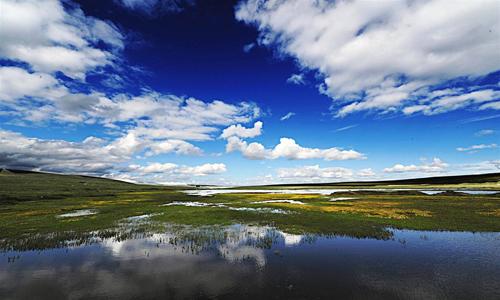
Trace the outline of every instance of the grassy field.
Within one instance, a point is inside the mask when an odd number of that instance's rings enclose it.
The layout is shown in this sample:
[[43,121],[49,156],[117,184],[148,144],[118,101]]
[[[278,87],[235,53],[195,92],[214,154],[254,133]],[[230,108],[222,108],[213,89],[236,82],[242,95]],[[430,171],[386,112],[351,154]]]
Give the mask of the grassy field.
[[149,185],[139,185],[113,180],[86,176],[72,175],[64,175],[24,171],[0,169],[0,204],[11,203],[22,201],[29,201],[45,199],[63,199],[73,196],[113,196],[125,192],[140,191],[163,190],[167,188]]
[[[147,222],[140,223],[144,230],[161,232],[165,224],[203,225],[227,225],[237,223],[270,225],[289,233],[308,233],[328,235],[344,235],[354,237],[391,238],[390,227],[423,230],[440,230],[486,232],[500,232],[500,195],[470,195],[452,192],[435,195],[426,195],[416,191],[382,192],[343,192],[332,195],[281,194],[221,194],[205,197],[188,195],[176,188],[131,184],[98,178],[35,173],[3,172],[0,176],[0,248],[28,249],[58,246],[64,240],[80,240],[84,243],[92,235],[116,236],[128,231],[137,224],[131,221],[130,217],[148,215]],[[89,210],[95,214],[70,217],[60,216],[80,210]]]

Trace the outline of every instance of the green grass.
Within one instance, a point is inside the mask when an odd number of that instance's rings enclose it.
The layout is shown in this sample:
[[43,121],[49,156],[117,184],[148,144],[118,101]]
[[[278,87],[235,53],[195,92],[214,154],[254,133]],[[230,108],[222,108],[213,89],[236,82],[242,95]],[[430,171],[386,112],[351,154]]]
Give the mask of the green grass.
[[22,201],[30,201],[44,199],[63,199],[73,196],[113,196],[119,193],[137,191],[164,190],[168,188],[149,185],[139,185],[113,180],[86,176],[72,175],[64,175],[24,171],[7,170],[3,169],[0,172],[0,204],[11,203]]
[[[58,246],[63,241],[69,239],[87,241],[94,233],[105,236],[119,236],[130,231],[131,226],[122,226],[127,217],[152,214],[151,222],[142,224],[142,230],[160,232],[168,224],[191,225],[197,226],[243,224],[270,225],[289,233],[333,235],[342,235],[361,238],[368,237],[385,239],[391,237],[387,228],[400,228],[420,230],[438,230],[488,232],[500,232],[500,195],[469,195],[457,193],[449,193],[441,195],[426,195],[415,192],[395,192],[391,193],[369,192],[348,192],[343,195],[356,198],[351,200],[333,202],[329,201],[332,196],[290,194],[221,194],[208,197],[189,196],[174,188],[131,184],[99,178],[33,173],[4,173],[0,177],[1,196],[0,207],[0,248],[29,249]],[[162,206],[173,201],[194,201],[214,204],[223,202],[227,207],[278,209],[285,210],[287,214],[231,210],[226,207],[206,207]],[[98,212],[94,215],[65,218],[57,216],[80,209],[92,209]],[[302,201],[306,205],[283,203],[265,203],[260,201],[287,199]]]

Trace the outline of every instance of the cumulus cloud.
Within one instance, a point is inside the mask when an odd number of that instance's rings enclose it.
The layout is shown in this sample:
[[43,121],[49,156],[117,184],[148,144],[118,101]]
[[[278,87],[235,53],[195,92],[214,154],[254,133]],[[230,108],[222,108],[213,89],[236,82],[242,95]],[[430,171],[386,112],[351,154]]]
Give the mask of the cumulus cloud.
[[[0,57],[10,60],[28,63],[36,72],[52,73],[60,71],[70,78],[84,79],[87,72],[106,65],[112,65],[116,57],[114,53],[124,48],[122,33],[112,24],[89,16],[85,16],[82,10],[77,7],[73,7],[69,10],[65,10],[61,2],[53,0],[29,0],[17,1],[7,0],[2,2],[2,17],[0,21]],[[97,43],[106,43],[108,50],[98,47]]]
[[225,164],[221,163],[208,163],[196,166],[180,166],[176,164],[172,163],[151,163],[146,166],[134,165],[130,165],[129,169],[134,172],[138,172],[143,174],[147,174],[160,173],[173,175],[192,176],[204,176],[223,173],[227,171]]
[[202,149],[182,140],[170,139],[172,140],[164,140],[157,142],[153,141],[149,146],[150,150],[146,154],[146,156],[158,155],[158,154],[174,152],[178,154],[189,155],[200,155],[203,153]]
[[[0,167],[18,169],[63,173],[75,173],[99,176],[131,182],[156,183],[185,181],[195,177],[204,177],[223,173],[227,171],[226,165],[222,163],[207,163],[195,166],[179,165],[172,163],[163,163],[151,162],[144,166],[133,164],[126,166],[125,164],[132,159],[134,155],[146,149],[154,149],[149,142],[141,139],[131,132],[114,140],[110,141],[95,137],[89,137],[80,142],[70,142],[62,140],[47,140],[29,137],[10,131],[0,130]],[[178,145],[167,150],[171,152],[181,151]]]
[[[441,94],[435,97],[432,94],[428,97],[418,100],[419,104],[408,106],[403,109],[403,113],[408,115],[420,112],[426,115],[432,115],[455,110],[474,104],[478,104],[498,99],[500,99],[500,91],[489,89],[463,93],[460,89],[451,91],[447,90],[445,95]],[[486,108],[499,109],[492,106]],[[493,102],[484,105],[495,104]]]
[[227,139],[231,137],[252,138],[261,135],[263,124],[261,121],[258,121],[254,123],[254,127],[252,128],[246,128],[240,124],[232,125],[229,127],[223,130],[222,134],[219,136],[222,138]]
[[[0,105],[25,120],[33,122],[44,122],[48,121],[86,123],[99,123],[108,127],[115,127],[119,124],[129,123],[137,135],[150,137],[155,139],[210,140],[215,132],[219,130],[219,126],[226,126],[236,123],[246,123],[258,117],[261,110],[253,103],[242,102],[235,104],[229,104],[219,100],[208,102],[193,98],[158,93],[150,91],[137,96],[126,94],[116,94],[112,98],[98,92],[82,93],[73,93],[50,77],[45,78],[36,73],[32,74],[22,69],[13,67],[0,68],[0,74],[13,75],[10,79],[0,79],[7,84],[0,86]],[[24,80],[25,89],[17,82],[9,85],[15,78]]]
[[118,165],[131,159],[136,154],[146,150],[146,156],[156,155],[162,153],[173,153],[189,155],[201,155],[201,149],[183,141],[177,140],[167,140],[159,142],[144,139],[131,132],[110,141],[95,137],[89,137],[80,142],[70,142],[62,140],[47,140],[27,137],[18,133],[0,129],[0,166],[10,168],[28,169],[55,172],[68,172],[89,173],[101,175],[119,169]]
[[353,174],[352,170],[346,168],[338,167],[330,167],[322,168],[318,165],[312,165],[310,166],[305,166],[294,168],[282,168],[277,170],[277,174],[279,178],[290,179],[296,178],[299,179],[321,179],[323,178],[332,179],[343,178],[341,179],[350,178]]
[[[135,135],[158,139],[205,140],[212,139],[219,126],[228,126],[235,123],[245,123],[257,117],[259,113],[258,107],[251,103],[242,102],[235,104],[229,104],[219,100],[208,102],[192,98],[159,93],[144,89],[141,95],[135,95],[120,93],[110,96],[98,91],[78,88],[79,93],[67,87],[68,82],[53,73],[61,72],[70,77],[83,79],[87,73],[121,59],[118,51],[123,49],[123,36],[113,24],[84,15],[83,10],[69,4],[64,6],[57,0],[31,1],[30,0],[2,2],[2,14],[0,30],[0,58],[16,62],[25,62],[29,66],[0,66],[0,107],[5,115],[15,116],[17,122],[67,122],[83,124],[100,124],[110,128],[118,128],[124,125],[135,130]],[[100,61],[92,61],[92,54],[101,57]],[[73,81],[68,86],[77,87],[79,83]],[[21,56],[21,52],[27,55]]]
[[0,101],[12,102],[27,95],[34,95],[38,97],[53,97],[62,92],[62,88],[58,85],[58,81],[52,76],[48,74],[36,72],[31,73],[21,68],[15,67],[0,67]]
[[354,150],[344,150],[337,148],[317,149],[319,148],[309,148],[303,147],[296,143],[294,139],[288,138],[281,138],[279,144],[272,149],[265,148],[262,144],[255,142],[249,144],[237,137],[230,137],[226,146],[226,152],[240,151],[244,157],[257,160],[266,159],[272,159],[285,158],[291,160],[313,159],[336,160],[365,159],[364,155]]
[[62,140],[46,140],[26,137],[18,133],[10,131],[0,130],[0,166],[9,168],[20,169],[27,169],[56,172],[73,172],[99,174],[104,173],[113,168],[115,164],[128,160],[133,153],[140,149],[142,145],[133,134],[131,134],[121,137],[110,143],[98,138],[90,137],[81,142],[70,142]]
[[459,169],[463,172],[466,172],[470,174],[473,173],[497,172],[499,172],[500,168],[500,160],[486,160],[488,161],[483,161],[475,163],[460,164],[456,166]]
[[472,152],[485,149],[494,149],[498,147],[496,143],[495,145],[494,143],[492,144],[482,144],[474,145],[467,147],[460,147],[456,148],[457,151],[464,152]]
[[415,164],[410,165],[396,164],[392,167],[386,168],[385,167],[384,172],[389,173],[396,173],[415,172],[430,173],[439,172],[443,172],[449,165],[438,158],[434,158],[431,162],[427,163],[423,162],[422,164],[418,165],[413,165]]
[[[473,95],[449,99],[445,96],[426,97],[440,86],[451,80],[462,78],[465,82],[491,73],[500,69],[498,53],[500,22],[497,0],[474,1],[451,1],[443,0],[421,1],[387,1],[381,2],[351,1],[280,0],[274,1],[248,0],[240,3],[236,9],[236,19],[256,27],[260,32],[260,42],[296,59],[302,68],[317,70],[325,79],[319,90],[334,99],[333,107],[339,117],[361,110],[398,111],[406,108],[405,113],[423,112],[429,114],[440,113],[467,106],[483,109],[498,109],[498,102],[482,103],[499,99],[486,88],[477,87],[459,93],[481,92],[485,95]],[[424,103],[418,103],[422,97]]]
[[217,174],[225,172],[227,171],[225,164],[221,163],[217,163],[213,164],[208,163],[199,166],[191,167],[182,167],[179,171],[179,173],[187,175],[200,176],[204,176],[212,174]]
[[[221,100],[205,101],[198,99],[159,93],[149,89],[142,89],[140,94],[119,93],[107,94],[99,90],[99,86],[86,84],[87,75],[110,73],[106,85],[116,87],[123,81],[123,76],[116,73],[123,69],[124,36],[116,26],[109,22],[88,16],[74,3],[55,0],[23,0],[17,1],[7,0],[2,2],[0,24],[0,58],[10,66],[0,66],[0,114],[21,125],[47,125],[72,123],[81,126],[92,125],[106,128],[104,134],[115,137],[106,139],[90,137],[80,142],[72,142],[56,139],[42,139],[25,136],[19,133],[0,129],[0,166],[5,167],[57,172],[83,173],[135,181],[143,181],[125,172],[122,166],[134,157],[147,158],[162,154],[201,155],[204,151],[187,141],[203,141],[215,139],[221,128],[250,122],[259,116],[260,110],[257,105],[247,102],[227,103]],[[177,166],[174,176],[199,176],[220,172],[224,167],[215,163],[198,166]],[[151,4],[153,8],[166,7],[168,1],[123,1],[131,6]],[[183,5],[192,1],[171,1]],[[262,123],[257,123],[254,130],[262,127]]]
[[362,169],[357,172],[357,175],[361,177],[371,177],[376,175],[376,173],[370,168],[364,168],[366,169]]
[[284,121],[289,119],[295,115],[295,113],[293,112],[288,112],[288,113],[280,118],[280,121]]

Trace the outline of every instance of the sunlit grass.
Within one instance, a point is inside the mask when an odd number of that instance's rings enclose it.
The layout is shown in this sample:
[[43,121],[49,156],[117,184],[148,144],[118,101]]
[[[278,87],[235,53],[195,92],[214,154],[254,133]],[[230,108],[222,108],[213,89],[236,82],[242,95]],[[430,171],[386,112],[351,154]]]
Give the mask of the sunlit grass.
[[[247,193],[243,194],[219,194],[207,197],[188,195],[179,190],[148,186],[138,186],[118,183],[118,187],[109,186],[104,194],[99,194],[94,191],[88,193],[77,188],[72,191],[63,189],[68,195],[63,196],[57,187],[65,184],[60,182],[52,190],[45,188],[44,197],[40,199],[36,193],[23,198],[25,191],[19,192],[13,187],[9,187],[10,198],[0,204],[0,240],[3,245],[35,237],[36,242],[44,244],[40,236],[48,235],[53,236],[54,243],[63,237],[76,235],[88,236],[88,232],[112,232],[130,217],[144,215],[152,215],[148,220],[150,229],[161,231],[166,224],[193,225],[228,225],[237,223],[273,226],[286,232],[301,234],[305,233],[331,235],[345,235],[353,237],[364,237],[387,238],[390,234],[387,228],[403,228],[421,230],[443,230],[485,232],[500,232],[500,195],[469,195],[461,194],[427,195],[416,193],[386,193],[352,192],[332,195]],[[169,203],[186,201],[208,203],[212,204],[204,207],[164,206]],[[60,215],[71,213],[79,210],[93,210],[96,214],[61,218]],[[299,201],[303,203],[267,202],[266,201],[288,200]],[[280,209],[287,213],[270,213],[270,209]],[[329,201],[337,197],[352,198],[339,201]],[[105,186],[106,181],[96,183],[102,190]],[[26,189],[27,183],[19,184],[18,189]],[[249,208],[254,210],[232,210],[228,208]],[[12,200],[21,196],[21,200]],[[35,186],[43,184],[35,182]]]

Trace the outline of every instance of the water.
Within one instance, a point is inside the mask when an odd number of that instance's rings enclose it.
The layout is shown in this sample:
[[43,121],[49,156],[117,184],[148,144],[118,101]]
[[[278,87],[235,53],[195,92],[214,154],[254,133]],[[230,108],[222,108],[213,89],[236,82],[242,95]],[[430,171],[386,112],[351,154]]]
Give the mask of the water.
[[[216,189],[208,189],[186,190],[183,192],[189,195],[202,196],[210,196],[218,194],[243,193],[256,193],[279,194],[307,194],[330,195],[339,192],[362,191],[390,192],[399,191],[417,191],[429,195],[439,194],[446,190],[426,190],[404,189],[324,189],[320,188],[314,189],[228,189],[218,188]],[[458,192],[474,195],[489,195],[498,193],[500,191],[474,190],[455,190]]]
[[0,299],[80,299],[84,298],[119,299],[193,299],[338,299],[355,298],[380,299],[500,299],[500,233],[436,232],[392,230],[392,238],[385,240],[290,234],[271,227],[236,225],[224,227],[190,227],[168,226],[159,233],[145,232],[123,238],[114,237],[102,238],[95,236],[86,239],[89,244],[68,243],[68,247],[30,251],[7,251],[0,255]]

